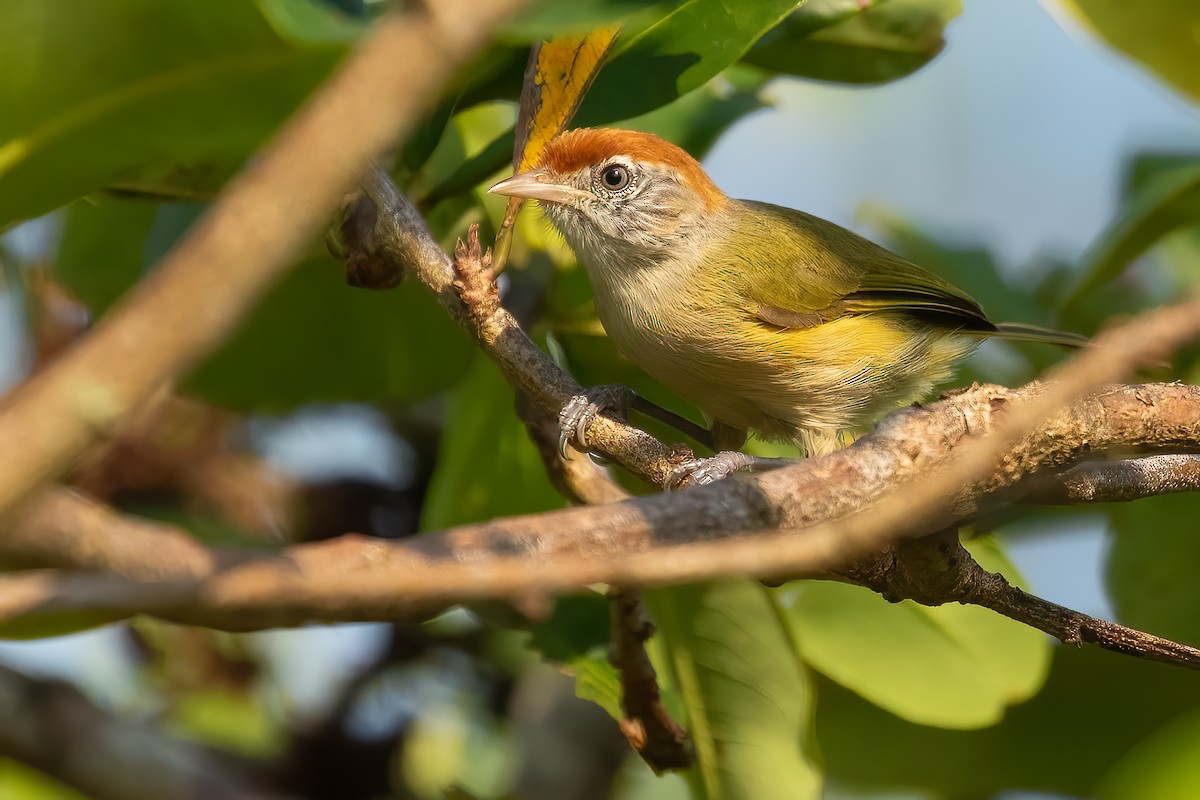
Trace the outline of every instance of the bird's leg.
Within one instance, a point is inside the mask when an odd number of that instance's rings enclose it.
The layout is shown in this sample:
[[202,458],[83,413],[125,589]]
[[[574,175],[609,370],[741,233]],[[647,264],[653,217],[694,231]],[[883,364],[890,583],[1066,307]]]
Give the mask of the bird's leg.
[[632,403],[633,391],[619,384],[609,384],[589,388],[582,394],[574,396],[559,413],[559,425],[560,431],[558,445],[560,456],[565,459],[570,445],[574,444],[576,448],[584,452],[588,451],[587,430],[597,415],[609,411],[624,420]]
[[590,388],[582,394],[574,396],[559,414],[560,431],[559,452],[565,459],[569,445],[573,444],[579,449],[586,452],[588,448],[587,429],[595,418],[601,413],[610,412],[624,420],[629,410],[635,410],[659,421],[692,438],[699,443],[712,449],[714,440],[710,431],[640,396],[627,387],[617,384],[609,384]]
[[732,450],[724,450],[711,457],[687,461],[671,470],[663,484],[665,490],[672,491],[687,485],[706,485],[726,477],[734,472],[745,471],[763,471],[778,468],[795,462],[795,459],[760,457]]
[[630,408],[656,420],[691,438],[698,443],[711,450],[717,450],[714,436],[714,432],[658,405],[631,391],[631,403]]

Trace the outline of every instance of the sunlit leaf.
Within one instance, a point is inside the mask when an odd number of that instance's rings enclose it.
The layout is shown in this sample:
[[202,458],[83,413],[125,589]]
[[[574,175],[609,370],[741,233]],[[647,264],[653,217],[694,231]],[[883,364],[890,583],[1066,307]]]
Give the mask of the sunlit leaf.
[[[574,124],[580,127],[603,125],[644,115],[704,85],[743,55],[759,37],[797,7],[797,0],[758,2],[735,6],[720,0],[687,0],[655,23],[617,46],[617,52],[602,70],[584,100]],[[500,169],[513,147],[514,135],[505,135],[429,190],[429,199],[440,199],[471,187]]]
[[739,581],[645,591],[645,604],[658,632],[655,640],[667,663],[659,667],[682,699],[687,713],[686,723],[697,755],[691,782],[697,797],[713,800],[735,800],[740,798],[801,800],[820,796],[821,777],[809,754],[813,696],[807,673],[797,658],[793,642],[770,593],[757,583]]
[[910,791],[933,797],[975,797],[1020,796],[1017,791],[1076,798],[1094,797],[1096,784],[1109,767],[1143,739],[1185,711],[1200,708],[1200,684],[1194,672],[1099,650],[1098,647],[1056,647],[1047,685],[1031,701],[1014,707],[998,725],[974,731],[954,731],[908,723],[826,680],[820,681],[816,731],[830,779],[861,791]]
[[760,0],[748,3],[730,3],[725,0],[687,0],[670,14],[623,45],[597,78],[578,115],[579,126],[590,126],[632,117],[648,112],[702,86],[739,58],[765,33],[787,16],[800,4],[795,0]]
[[[539,162],[547,146],[570,122],[613,46],[620,29],[618,24],[577,35],[561,35],[535,45],[532,49],[523,84],[515,130],[513,161],[514,172],[522,172]],[[513,196],[508,201],[505,213],[496,236],[493,257],[493,267],[498,273],[504,269],[512,243],[513,225],[524,200]]]
[[534,47],[522,92],[516,128],[517,135],[513,161],[515,171],[523,171],[537,163],[549,142],[563,130],[571,120],[608,55],[620,30],[620,26],[611,26],[575,36],[557,36]]
[[1097,795],[1102,800],[1191,800],[1200,784],[1200,711],[1192,711],[1169,723],[1139,743],[1129,754],[1113,765],[1101,780]]
[[[910,601],[892,604],[863,587],[831,582],[804,581],[779,589],[801,655],[808,664],[874,703],[903,718],[926,725],[964,729],[983,727],[997,723],[1009,706],[1032,697],[1044,682],[1049,662],[1049,645],[1043,633],[983,608],[954,604],[930,608]],[[970,549],[983,566],[1015,579],[1014,569],[995,546],[984,539],[971,542]]]
[[235,170],[294,109],[345,52],[344,37],[336,36],[319,45],[312,42],[316,9],[299,12],[313,0],[289,2],[309,40],[301,43],[282,35],[257,4],[246,2],[207,3],[194,0],[44,0],[6,4],[0,32],[0,187],[0,226],[42,213],[99,187],[115,183],[175,195],[210,191]]
[[1197,67],[1197,32],[1200,28],[1200,5],[1192,0],[1142,0],[1132,3],[1122,0],[1058,0],[1058,5],[1090,31],[1124,54],[1140,62],[1159,78],[1196,101],[1200,101],[1200,71]]

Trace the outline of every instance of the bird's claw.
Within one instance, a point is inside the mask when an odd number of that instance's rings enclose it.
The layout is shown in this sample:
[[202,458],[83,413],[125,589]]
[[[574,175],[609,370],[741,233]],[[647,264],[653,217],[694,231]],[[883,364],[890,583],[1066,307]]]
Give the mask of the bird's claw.
[[664,489],[668,491],[678,490],[685,485],[707,485],[722,479],[735,472],[750,469],[755,463],[754,457],[735,451],[722,451],[714,456],[686,461],[671,470],[663,482]]
[[631,394],[630,389],[617,385],[606,385],[592,388],[584,393],[573,397],[559,413],[559,423],[560,433],[558,443],[559,455],[565,459],[572,443],[578,449],[586,452],[588,448],[587,430],[598,415],[607,412],[616,412],[623,416],[627,412]]

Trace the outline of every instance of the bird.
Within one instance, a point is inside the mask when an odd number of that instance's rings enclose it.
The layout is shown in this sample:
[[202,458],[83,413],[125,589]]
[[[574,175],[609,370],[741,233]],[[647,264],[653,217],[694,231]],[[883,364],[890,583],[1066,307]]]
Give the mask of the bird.
[[[995,337],[1080,348],[1087,338],[1026,324],[991,322],[977,302],[951,283],[841,226],[798,210],[727,196],[687,151],[651,133],[607,128],[578,128],[551,139],[533,167],[493,185],[489,192],[536,201],[587,271],[598,318],[619,351],[657,381],[698,408],[707,420],[715,456],[690,461],[667,478],[668,489],[686,483],[709,483],[738,470],[771,467],[775,463],[739,452],[751,430],[768,439],[793,441],[808,456],[826,455],[894,409],[924,400],[983,339]],[[622,405],[613,392],[600,390],[574,398],[561,415],[564,453],[567,440],[586,450],[586,429],[594,415]]]

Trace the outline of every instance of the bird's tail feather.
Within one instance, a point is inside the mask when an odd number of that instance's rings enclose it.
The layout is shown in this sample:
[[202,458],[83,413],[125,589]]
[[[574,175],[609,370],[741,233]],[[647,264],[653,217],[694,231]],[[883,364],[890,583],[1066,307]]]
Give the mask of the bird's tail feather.
[[1089,338],[1083,335],[1055,330],[1034,325],[1019,323],[1001,323],[996,325],[996,331],[993,335],[1012,340],[1046,343],[1068,348],[1079,348],[1089,344]]

